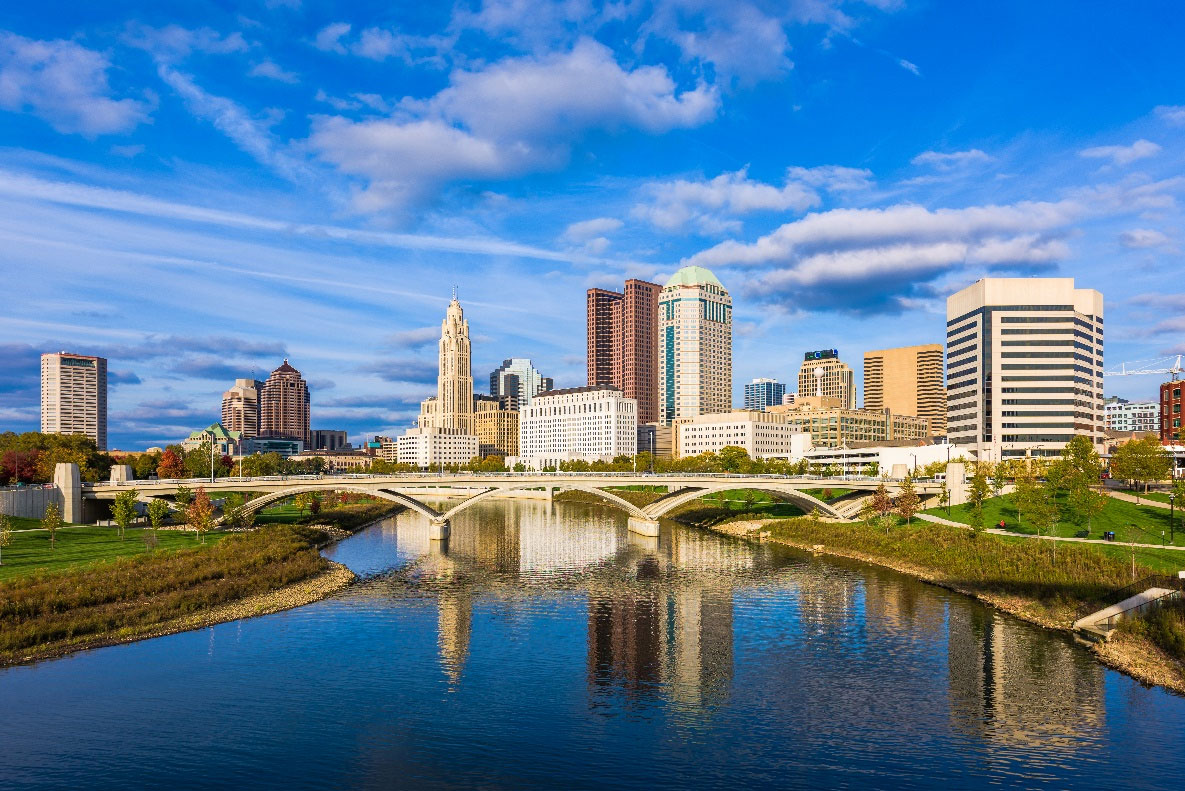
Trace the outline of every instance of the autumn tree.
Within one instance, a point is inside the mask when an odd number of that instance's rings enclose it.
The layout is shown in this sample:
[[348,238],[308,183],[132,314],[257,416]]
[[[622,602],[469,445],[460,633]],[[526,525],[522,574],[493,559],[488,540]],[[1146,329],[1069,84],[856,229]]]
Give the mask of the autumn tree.
[[187,521],[203,544],[204,542],[204,533],[212,527],[214,516],[214,507],[204,487],[199,487],[195,495],[186,510]]
[[906,476],[902,483],[896,499],[896,513],[906,521],[907,525],[911,524],[912,517],[920,510],[920,499],[914,487],[912,476]]
[[11,543],[12,537],[12,519],[8,514],[0,513],[0,565],[2,565],[2,549]]
[[983,506],[990,493],[990,489],[986,472],[986,465],[977,464],[968,489],[968,503],[970,507],[972,522],[972,526],[976,531],[984,528],[984,519]]
[[311,493],[309,501],[309,510],[311,515],[315,516],[320,513],[322,505],[322,496],[318,493]]
[[303,518],[305,511],[309,509],[311,502],[311,496],[307,493],[302,493],[297,495],[293,499],[293,505],[298,508],[301,517]]
[[938,500],[939,507],[945,507],[949,518],[950,514],[950,492],[945,479],[940,482],[940,488]]
[[114,519],[117,523],[121,540],[125,538],[127,527],[133,523],[137,516],[136,506],[138,494],[134,488],[120,492],[116,497],[113,505],[112,512]]
[[1113,476],[1138,484],[1142,483],[1146,494],[1151,482],[1163,480],[1169,476],[1173,462],[1171,457],[1154,435],[1129,442],[1115,449],[1111,459],[1111,468]]
[[183,486],[178,486],[175,493],[174,499],[177,505],[183,508],[187,507],[192,501],[193,497],[193,491],[187,487]]
[[166,479],[177,479],[185,476],[185,467],[181,456],[173,447],[169,447],[163,453],[160,458],[157,468],[157,474],[159,478]]
[[55,547],[56,530],[60,528],[63,524],[60,507],[55,502],[51,502],[47,507],[41,521],[41,525],[49,534],[51,546],[51,553]]

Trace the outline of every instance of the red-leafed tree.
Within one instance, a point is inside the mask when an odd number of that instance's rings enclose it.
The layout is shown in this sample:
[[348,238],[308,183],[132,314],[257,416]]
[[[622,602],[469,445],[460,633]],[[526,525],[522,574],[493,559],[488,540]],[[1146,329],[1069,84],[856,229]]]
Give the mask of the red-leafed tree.
[[168,479],[185,477],[185,470],[184,463],[180,456],[171,448],[164,451],[157,469],[157,473],[159,477]]

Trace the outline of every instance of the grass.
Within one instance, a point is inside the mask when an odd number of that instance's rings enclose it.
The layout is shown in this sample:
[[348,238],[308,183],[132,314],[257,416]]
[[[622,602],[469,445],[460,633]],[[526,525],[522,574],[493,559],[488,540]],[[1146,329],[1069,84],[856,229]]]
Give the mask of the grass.
[[802,491],[826,502],[831,502],[839,499],[855,491],[854,489],[841,488],[816,489],[807,489]]
[[1143,500],[1150,500],[1166,504],[1170,504],[1169,493],[1160,491],[1150,491],[1146,493],[1141,490],[1129,489],[1121,489],[1117,491],[1137,497]]
[[1185,661],[1185,600],[1178,599],[1134,617],[1121,619],[1119,623],[1120,632],[1147,639],[1167,654],[1180,661]]
[[342,529],[353,530],[398,510],[402,507],[389,501],[378,498],[371,499],[367,498],[354,501],[346,505],[339,505],[323,509],[317,514],[313,514],[307,509],[302,513],[291,501],[267,508],[256,514],[256,525],[288,524],[293,525],[328,524]]
[[[1037,610],[1035,614],[1068,623],[1077,607],[1131,582],[1130,560],[1112,556],[1093,545],[1059,544],[1055,551],[1052,543],[983,534],[947,526],[915,521],[912,526],[898,526],[888,530],[859,522],[841,523],[804,518],[773,522],[767,528],[775,538],[801,545],[821,544],[828,548],[843,548],[892,563],[903,563],[929,571],[938,580],[970,592],[1021,597]],[[1151,567],[1137,564],[1137,578],[1154,573]]]
[[[128,528],[125,540],[120,540],[116,527],[72,526],[60,529],[56,533],[55,548],[51,551],[48,532],[41,530],[30,532],[13,532],[11,544],[3,549],[0,570],[0,581],[30,574],[40,570],[57,571],[87,566],[102,561],[125,557],[195,548],[201,544],[191,531],[157,531],[158,549],[149,550],[144,539],[153,531],[142,528]],[[217,543],[225,534],[207,533],[206,546]]]
[[[1185,546],[1185,515],[1177,515],[1175,542],[1170,541],[1170,512],[1164,509],[1108,498],[1106,506],[1100,515],[1095,517],[1088,532],[1086,523],[1059,522],[1052,534],[1059,536],[1102,539],[1104,531],[1113,531],[1117,541],[1130,541],[1138,543],[1161,543],[1161,531],[1164,531],[1164,543]],[[985,526],[992,527],[1004,519],[1005,529],[1022,534],[1035,535],[1037,530],[1028,523],[1019,524],[1017,512],[1010,498],[1006,496],[985,500],[983,508]],[[945,508],[926,509],[923,513],[942,517],[965,524],[972,524],[970,505],[951,506],[949,517]]]
[[323,532],[300,526],[271,526],[249,533],[232,534],[203,548],[147,553],[101,561],[79,568],[40,571],[0,582],[0,664],[33,655],[44,656],[68,649],[146,634],[172,620],[252,595],[271,591],[317,574],[328,566],[316,548],[324,539]]

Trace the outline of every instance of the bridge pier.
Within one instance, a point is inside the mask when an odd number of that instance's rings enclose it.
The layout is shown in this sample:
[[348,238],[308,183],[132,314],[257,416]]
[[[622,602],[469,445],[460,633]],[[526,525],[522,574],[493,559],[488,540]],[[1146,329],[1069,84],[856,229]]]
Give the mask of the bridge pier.
[[641,536],[654,537],[659,537],[659,523],[657,519],[652,519],[630,516],[628,520],[628,530]]
[[443,518],[434,518],[430,520],[429,537],[432,541],[447,541],[450,534],[450,525],[448,520]]

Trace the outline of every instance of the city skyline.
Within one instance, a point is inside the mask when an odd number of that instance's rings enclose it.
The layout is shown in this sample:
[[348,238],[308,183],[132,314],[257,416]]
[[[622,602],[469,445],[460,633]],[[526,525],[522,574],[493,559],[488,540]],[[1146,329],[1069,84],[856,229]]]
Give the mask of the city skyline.
[[[29,292],[0,318],[0,424],[17,431],[39,426],[37,359],[58,349],[109,358],[110,447],[133,448],[172,442],[215,420],[221,395],[237,378],[262,378],[285,356],[298,361],[313,391],[313,425],[348,429],[352,439],[405,427],[434,386],[434,328],[456,282],[475,329],[473,369],[487,372],[508,356],[529,357],[562,388],[584,383],[582,296],[588,287],[617,288],[628,277],[662,283],[683,264],[704,265],[728,284],[735,303],[733,405],[753,377],[794,382],[803,351],[841,347],[861,382],[864,350],[941,342],[945,297],[984,275],[1070,276],[1108,296],[1107,366],[1177,350],[1185,298],[1164,286],[1163,272],[1179,259],[1185,99],[1175,81],[1179,16],[1146,9],[1161,22],[1113,8],[1080,15],[1069,3],[1019,7],[971,24],[960,8],[821,4],[818,18],[709,11],[710,19],[609,20],[599,7],[582,20],[531,13],[531,37],[505,17],[443,9],[383,16],[259,5],[239,16],[221,10],[90,8],[68,23],[38,7],[0,13],[0,69],[15,92],[0,99],[0,265],[11,282],[53,282],[53,287]],[[558,85],[597,74],[638,103],[625,108],[612,96],[581,96],[579,106],[555,105],[563,90],[515,97],[516,119],[467,98],[498,76]],[[494,157],[410,170],[401,184],[368,163],[411,161],[410,144],[427,160],[444,144]],[[1155,400],[1157,377],[1107,379],[1106,395]],[[36,67],[53,63],[71,78],[77,92],[54,95]],[[361,138],[369,129],[391,147],[368,160]],[[1010,40],[1007,59],[988,43]],[[745,18],[770,36],[742,31]]]

